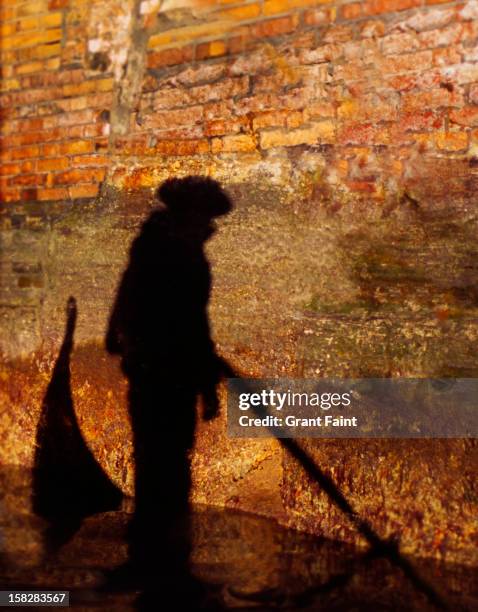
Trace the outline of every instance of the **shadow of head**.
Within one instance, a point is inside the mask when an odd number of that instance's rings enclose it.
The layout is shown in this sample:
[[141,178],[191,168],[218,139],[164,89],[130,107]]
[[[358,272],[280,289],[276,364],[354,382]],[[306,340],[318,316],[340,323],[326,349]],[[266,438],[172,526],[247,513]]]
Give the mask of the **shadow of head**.
[[182,179],[175,178],[169,179],[162,183],[156,193],[157,198],[161,200],[171,215],[173,215],[179,220],[186,222],[193,218],[196,223],[208,224],[213,218],[225,215],[232,210],[232,204],[218,182],[208,177],[196,176],[190,176]]

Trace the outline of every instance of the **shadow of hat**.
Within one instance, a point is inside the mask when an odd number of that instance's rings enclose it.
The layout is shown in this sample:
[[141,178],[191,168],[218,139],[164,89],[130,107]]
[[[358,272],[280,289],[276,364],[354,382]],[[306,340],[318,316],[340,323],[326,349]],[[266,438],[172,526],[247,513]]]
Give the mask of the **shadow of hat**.
[[191,214],[211,218],[227,214],[232,209],[232,205],[228,197],[218,182],[208,177],[195,176],[192,176],[180,179],[175,178],[164,181],[157,190],[157,196],[171,212],[179,214]]

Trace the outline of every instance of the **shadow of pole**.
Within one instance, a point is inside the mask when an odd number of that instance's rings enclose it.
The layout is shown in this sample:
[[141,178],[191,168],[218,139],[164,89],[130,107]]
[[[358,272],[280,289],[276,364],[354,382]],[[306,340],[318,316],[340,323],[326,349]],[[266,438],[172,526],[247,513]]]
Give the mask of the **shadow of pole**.
[[[409,579],[413,586],[424,594],[432,605],[439,609],[445,610],[449,609],[444,599],[433,586],[420,576],[408,559],[400,553],[399,544],[396,540],[387,540],[381,537],[366,520],[359,515],[331,478],[316,464],[310,454],[292,438],[278,437],[272,431],[282,429],[276,426],[274,428],[268,427],[272,434],[294,459],[300,464],[311,480],[315,481],[331,500],[353,524],[357,530],[364,538],[370,546],[370,556],[381,556],[386,558],[394,565],[400,568],[404,575]],[[248,389],[247,382],[224,360],[222,363],[224,376],[228,378],[240,378],[245,389]],[[258,416],[262,416],[260,406],[251,406],[252,411]],[[254,391],[249,388],[250,393]]]

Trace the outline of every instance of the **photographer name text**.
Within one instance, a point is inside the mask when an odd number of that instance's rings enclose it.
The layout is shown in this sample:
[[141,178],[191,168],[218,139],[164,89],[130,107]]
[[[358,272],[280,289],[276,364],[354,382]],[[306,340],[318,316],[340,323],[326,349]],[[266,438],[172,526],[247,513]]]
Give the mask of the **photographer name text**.
[[298,416],[291,414],[282,416],[268,414],[263,416],[258,415],[259,409],[270,409],[278,411],[296,407],[305,408],[314,408],[326,411],[332,408],[348,408],[351,404],[351,392],[339,393],[299,393],[289,390],[285,392],[278,392],[271,389],[264,389],[256,393],[241,393],[239,397],[238,406],[241,411],[253,411],[255,416],[243,414],[238,417],[238,423],[240,427],[307,427],[311,428],[322,427],[358,427],[358,420],[356,416],[332,415],[315,415],[311,417]]

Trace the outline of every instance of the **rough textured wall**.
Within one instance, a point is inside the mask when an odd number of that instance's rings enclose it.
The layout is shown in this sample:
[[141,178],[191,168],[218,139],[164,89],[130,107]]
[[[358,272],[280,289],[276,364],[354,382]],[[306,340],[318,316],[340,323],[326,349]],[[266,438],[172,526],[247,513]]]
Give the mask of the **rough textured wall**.
[[[321,151],[327,166],[317,168],[312,180],[345,199],[364,196],[376,202],[414,194],[416,182],[432,176],[436,165],[451,159],[464,162],[459,177],[455,165],[434,188],[439,192],[468,193],[473,187],[463,174],[476,157],[477,135],[478,70],[477,65],[478,6],[475,0],[459,3],[412,0],[333,2],[298,0],[268,0],[252,2],[165,0],[160,9],[160,1],[94,3],[81,0],[37,0],[25,3],[7,0],[2,7],[2,102],[3,109],[2,197],[6,202],[73,199],[95,196],[109,166],[110,182],[121,187],[150,186],[163,157],[180,156],[181,165],[211,171],[230,153],[238,163],[249,164],[256,160],[269,160],[297,145],[310,145]],[[272,172],[276,177],[281,168],[274,165]]]
[[[105,354],[103,340],[109,313],[130,243],[153,204],[152,189],[165,177],[209,173],[225,185],[235,206],[207,247],[215,281],[210,307],[213,334],[222,355],[241,372],[260,376],[477,376],[478,304],[477,227],[478,1],[452,3],[399,0],[343,3],[284,0],[257,2],[159,2],[5,1],[2,6],[2,175],[0,337],[5,360],[0,377],[0,460],[31,466],[38,412],[64,332],[66,301],[71,294],[77,298],[79,314],[72,365],[72,391],[79,422],[91,449],[117,483],[132,493],[132,469],[125,382],[116,361]],[[477,448],[471,441],[343,441],[307,443],[315,460],[381,535],[398,539],[404,551],[476,564]],[[319,491],[275,441],[239,441],[226,438],[224,418],[200,427],[193,463],[195,483],[193,499],[270,514],[290,525],[351,541],[362,541],[324,492]]]

